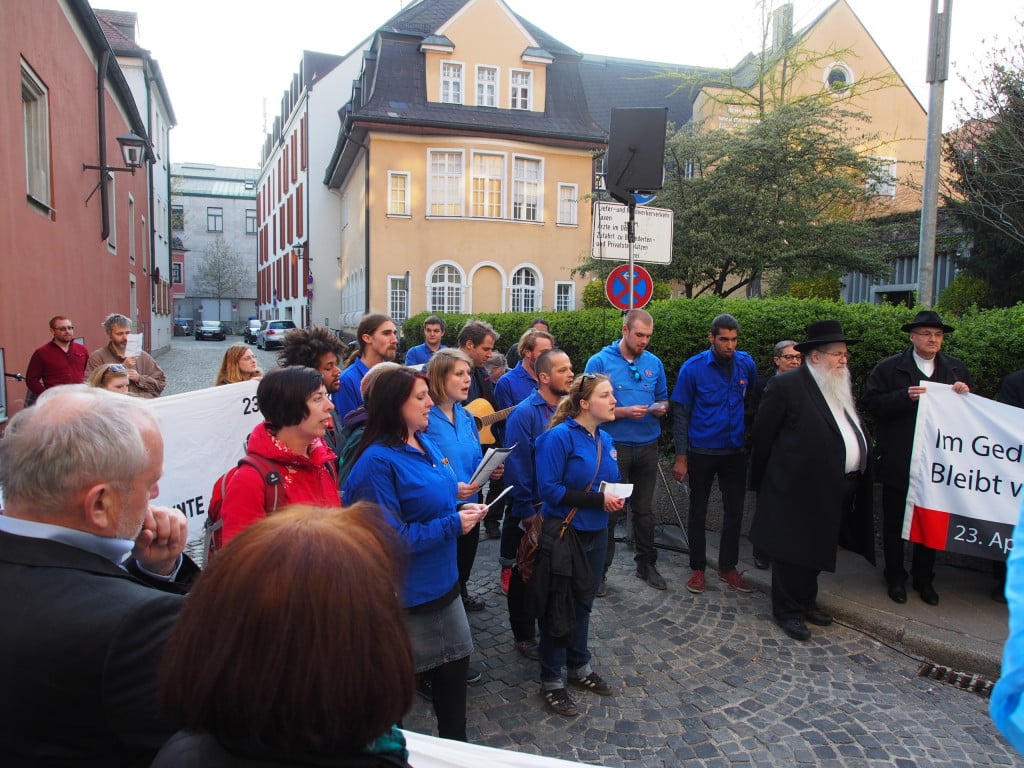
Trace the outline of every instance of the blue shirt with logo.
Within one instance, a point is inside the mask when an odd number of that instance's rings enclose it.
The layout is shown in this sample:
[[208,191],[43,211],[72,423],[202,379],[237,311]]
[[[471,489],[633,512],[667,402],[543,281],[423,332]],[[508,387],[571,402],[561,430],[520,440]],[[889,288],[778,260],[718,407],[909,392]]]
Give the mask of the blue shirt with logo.
[[[757,382],[757,369],[753,359],[748,353],[736,350],[733,357],[731,371],[717,359],[711,348],[686,360],[681,367],[670,400],[690,410],[687,434],[689,448],[719,451],[726,450],[743,451],[745,434],[744,409],[746,394]],[[677,439],[677,453],[681,444]]]
[[[661,359],[645,350],[630,364],[623,356],[620,350],[620,342],[616,341],[602,349],[588,360],[584,371],[590,373],[602,373],[608,376],[612,384],[617,406],[649,405],[666,400],[668,395],[666,374]],[[633,446],[647,445],[658,440],[661,433],[660,419],[656,415],[648,414],[641,419],[625,419],[608,422],[601,426],[617,444]]]

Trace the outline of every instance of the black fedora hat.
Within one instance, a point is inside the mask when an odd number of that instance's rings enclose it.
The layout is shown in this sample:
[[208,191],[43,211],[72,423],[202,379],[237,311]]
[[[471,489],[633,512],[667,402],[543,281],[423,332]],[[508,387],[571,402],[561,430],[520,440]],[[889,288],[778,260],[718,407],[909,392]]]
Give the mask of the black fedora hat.
[[917,328],[923,327],[940,328],[945,333],[950,333],[954,331],[954,328],[943,323],[938,313],[932,310],[923,310],[917,313],[913,321],[902,326],[901,330],[905,332],[909,332]]
[[802,353],[828,343],[843,342],[849,344],[857,343],[861,340],[846,338],[841,325],[838,320],[824,320],[809,324],[806,329],[807,340],[793,346],[795,350]]

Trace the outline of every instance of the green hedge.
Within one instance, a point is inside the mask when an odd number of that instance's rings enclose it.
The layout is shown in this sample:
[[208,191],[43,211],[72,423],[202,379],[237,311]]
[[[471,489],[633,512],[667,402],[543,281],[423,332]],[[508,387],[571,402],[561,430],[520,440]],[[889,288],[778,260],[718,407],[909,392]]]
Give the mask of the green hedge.
[[[822,299],[779,298],[750,300],[703,297],[695,299],[677,299],[652,302],[647,308],[655,319],[654,335],[649,348],[665,363],[670,392],[680,366],[687,358],[707,348],[710,322],[718,313],[729,312],[740,322],[740,348],[754,356],[762,373],[771,371],[771,351],[776,341],[787,338],[803,341],[807,324],[821,319],[838,319],[849,337],[863,340],[851,349],[855,393],[859,394],[872,367],[883,358],[909,348],[908,335],[899,329],[920,310],[888,305],[848,304]],[[943,318],[957,330],[945,339],[944,350],[965,361],[975,380],[975,392],[992,398],[1005,375],[1024,367],[1024,303],[1008,308],[969,311],[959,318]],[[594,309],[565,312],[478,314],[473,316],[490,322],[501,336],[496,349],[504,351],[515,342],[534,316],[545,316],[560,347],[568,351],[577,371],[582,371],[589,356],[602,346],[621,337],[621,314],[615,310]],[[422,343],[422,323],[428,313],[411,316],[402,329],[408,346]],[[471,315],[446,315],[445,345],[454,345],[461,328]]]

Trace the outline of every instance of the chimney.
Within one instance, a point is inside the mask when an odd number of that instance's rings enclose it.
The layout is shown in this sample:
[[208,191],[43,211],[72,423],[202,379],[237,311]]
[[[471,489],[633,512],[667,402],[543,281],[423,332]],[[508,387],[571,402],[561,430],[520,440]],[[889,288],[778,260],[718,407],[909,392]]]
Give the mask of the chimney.
[[792,3],[785,3],[773,11],[772,16],[772,26],[773,30],[772,43],[772,52],[777,53],[788,47],[791,42],[793,34],[793,7]]

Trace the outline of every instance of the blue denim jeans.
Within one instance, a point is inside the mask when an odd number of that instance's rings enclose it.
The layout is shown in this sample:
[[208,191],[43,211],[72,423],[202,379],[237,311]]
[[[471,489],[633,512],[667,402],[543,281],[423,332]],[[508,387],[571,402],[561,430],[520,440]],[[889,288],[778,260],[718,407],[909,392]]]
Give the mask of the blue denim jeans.
[[589,622],[594,596],[603,570],[607,541],[607,529],[580,533],[580,541],[587,558],[593,579],[593,589],[585,601],[576,601],[577,622],[568,648],[556,646],[541,621],[539,652],[542,685],[546,688],[559,687],[563,679],[563,669],[567,669],[577,677],[588,674],[591,654],[588,648]]

